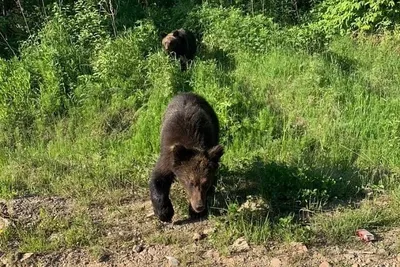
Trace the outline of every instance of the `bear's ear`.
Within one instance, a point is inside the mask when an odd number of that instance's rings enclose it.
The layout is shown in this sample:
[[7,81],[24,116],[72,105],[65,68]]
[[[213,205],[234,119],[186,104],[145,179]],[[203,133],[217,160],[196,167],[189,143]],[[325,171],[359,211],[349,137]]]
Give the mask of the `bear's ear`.
[[176,29],[173,33],[174,38],[175,37],[179,37],[179,31],[177,30]]
[[173,163],[175,166],[179,165],[183,162],[187,161],[192,157],[193,153],[193,151],[180,144],[176,144],[172,146],[171,145],[171,149],[173,158]]
[[167,35],[167,33],[163,32],[160,34],[160,36],[162,39],[166,37]]
[[210,160],[216,163],[218,163],[220,159],[224,153],[224,149],[222,145],[216,145],[208,150],[208,152]]

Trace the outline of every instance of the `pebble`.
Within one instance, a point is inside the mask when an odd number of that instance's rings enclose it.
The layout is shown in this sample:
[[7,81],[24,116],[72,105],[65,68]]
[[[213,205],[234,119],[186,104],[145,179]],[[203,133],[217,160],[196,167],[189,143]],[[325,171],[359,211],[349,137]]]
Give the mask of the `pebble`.
[[308,251],[308,250],[307,246],[302,243],[294,242],[293,243],[292,241],[291,246],[295,248],[298,253],[303,253]]
[[138,253],[142,252],[144,249],[145,248],[141,245],[137,245],[134,247],[134,251]]
[[273,267],[278,267],[282,266],[282,264],[281,260],[277,258],[273,258],[270,263],[270,266]]
[[33,254],[34,253],[24,253],[21,259],[19,260],[22,262],[30,258]]
[[5,218],[0,217],[0,232],[2,232],[9,227],[10,223],[10,220],[9,220]]
[[150,212],[146,214],[146,218],[150,218],[155,216],[154,212]]
[[179,261],[175,258],[170,256],[166,256],[166,257],[168,260],[168,266],[171,267],[179,266]]
[[330,267],[331,266],[327,261],[323,261],[319,266],[320,267]]
[[98,261],[101,262],[105,262],[109,261],[110,257],[110,255],[106,253],[100,256]]
[[193,236],[193,240],[196,241],[198,241],[203,239],[207,236],[205,234],[195,233]]
[[231,251],[236,252],[242,252],[247,251],[251,248],[250,247],[247,242],[243,237],[239,238],[231,245]]
[[216,230],[216,228],[207,228],[209,229],[205,229],[203,232],[203,234],[208,235],[214,233]]

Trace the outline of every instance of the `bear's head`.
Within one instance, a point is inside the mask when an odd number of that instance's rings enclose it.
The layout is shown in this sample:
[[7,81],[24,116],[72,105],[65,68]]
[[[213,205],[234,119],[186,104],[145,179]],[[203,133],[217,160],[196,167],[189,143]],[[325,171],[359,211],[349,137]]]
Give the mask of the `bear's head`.
[[172,153],[172,164],[174,173],[185,189],[188,199],[193,210],[198,213],[202,212],[206,207],[207,193],[214,181],[216,172],[218,168],[220,159],[224,152],[223,146],[217,145],[207,150],[203,150],[192,148],[187,148],[179,143],[171,147]]
[[181,45],[182,41],[180,36],[179,35],[179,31],[177,30],[174,31],[168,34],[164,33],[161,35],[162,39],[162,45],[164,49],[167,53],[171,53],[173,52],[177,53],[179,48]]

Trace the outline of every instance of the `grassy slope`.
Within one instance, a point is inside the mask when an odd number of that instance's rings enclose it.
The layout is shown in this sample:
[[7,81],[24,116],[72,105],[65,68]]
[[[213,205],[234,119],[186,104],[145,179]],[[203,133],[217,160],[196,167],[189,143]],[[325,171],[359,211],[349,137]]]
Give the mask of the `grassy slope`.
[[[149,172],[159,150],[159,129],[162,113],[170,98],[179,91],[193,91],[205,96],[215,109],[220,119],[222,130],[222,142],[226,147],[215,206],[228,210],[228,214],[214,219],[228,222],[221,224],[219,243],[224,246],[243,233],[252,241],[261,242],[272,239],[312,241],[322,234],[324,240],[335,242],[345,240],[357,227],[397,225],[399,212],[400,138],[400,98],[399,90],[400,56],[390,40],[379,43],[366,39],[356,41],[349,38],[337,38],[323,52],[313,54],[281,45],[272,44],[262,53],[247,51],[243,46],[233,50],[227,49],[235,43],[229,33],[230,24],[227,19],[227,33],[221,37],[206,32],[203,37],[206,43],[191,69],[184,74],[161,53],[155,30],[151,24],[146,24],[113,40],[101,41],[90,57],[82,51],[84,41],[71,41],[74,46],[68,49],[71,40],[58,34],[65,31],[56,23],[48,26],[41,38],[47,42],[30,46],[20,61],[0,62],[1,79],[2,96],[13,95],[16,104],[11,108],[2,102],[1,115],[2,123],[0,158],[0,197],[10,198],[27,194],[69,196],[83,203],[97,203],[145,191]],[[302,206],[315,210],[358,200],[363,187],[375,188],[384,187],[390,206],[382,210],[378,201],[367,202],[358,210],[344,210],[327,219],[326,214],[317,215],[308,228],[302,227],[291,218]],[[267,221],[264,216],[249,215],[239,212],[236,207],[250,194],[262,197],[269,202],[272,210]],[[74,94],[73,101],[64,100],[65,84],[73,84]],[[38,251],[37,243],[25,241],[23,249]],[[181,197],[174,196],[182,213],[186,208]],[[16,236],[3,235],[2,245]],[[40,92],[35,95],[29,90],[38,87]],[[30,238],[31,234],[23,235],[18,238]],[[91,72],[85,69],[85,64],[91,66]],[[256,23],[247,18],[243,23]],[[220,27],[216,18],[214,27]]]

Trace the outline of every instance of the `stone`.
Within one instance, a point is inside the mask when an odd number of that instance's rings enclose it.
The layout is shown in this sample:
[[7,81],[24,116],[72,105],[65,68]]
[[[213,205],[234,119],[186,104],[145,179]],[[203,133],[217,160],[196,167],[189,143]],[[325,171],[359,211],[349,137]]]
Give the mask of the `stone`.
[[296,249],[296,252],[301,253],[307,252],[308,250],[307,246],[302,243],[297,242],[293,242],[292,241],[291,246]]
[[193,240],[196,241],[198,241],[204,239],[206,235],[205,234],[195,233],[193,236]]
[[145,248],[141,245],[137,245],[134,247],[134,251],[137,253],[139,253],[143,251],[144,249]]
[[203,257],[209,258],[213,258],[217,256],[216,254],[217,253],[212,250],[208,250],[208,251],[204,253]]
[[33,253],[24,253],[20,259],[21,262],[25,261],[31,257],[32,257]]
[[205,229],[203,232],[204,235],[209,235],[215,232],[216,230],[216,228],[207,228],[209,229]]
[[11,223],[10,220],[2,217],[0,217],[0,233],[4,231],[8,228]]
[[230,246],[232,252],[244,252],[249,250],[250,248],[250,247],[246,240],[242,237],[236,240],[231,247]]
[[270,266],[273,267],[281,267],[282,265],[282,264],[281,260],[277,258],[273,258],[270,263]]
[[179,266],[179,262],[176,258],[169,256],[165,256],[168,260],[168,266],[171,267]]
[[52,242],[60,240],[61,236],[62,235],[58,233],[54,233],[50,235],[49,240],[49,241],[53,241]]
[[101,262],[105,262],[109,261],[110,257],[111,256],[107,253],[105,253],[101,255],[98,260],[101,264]]
[[323,261],[319,266],[320,267],[330,267],[331,266],[327,261]]

